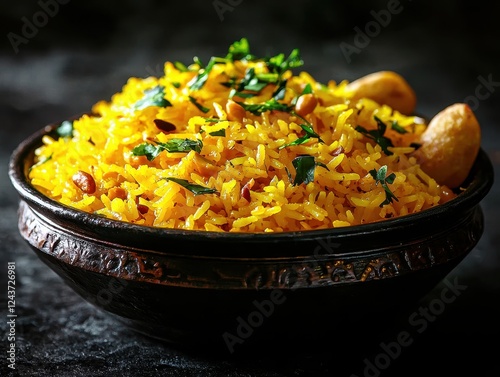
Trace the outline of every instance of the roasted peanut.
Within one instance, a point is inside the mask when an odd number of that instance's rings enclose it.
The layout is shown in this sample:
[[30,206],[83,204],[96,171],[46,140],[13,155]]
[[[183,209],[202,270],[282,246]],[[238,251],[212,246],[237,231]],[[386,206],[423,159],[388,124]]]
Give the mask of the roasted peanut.
[[416,142],[422,146],[414,153],[414,155],[424,171],[435,179],[437,183],[453,188],[459,187],[467,177],[480,149],[481,137],[480,126],[473,112],[468,105],[461,103],[456,103],[444,109],[433,118],[426,129]]
[[295,107],[295,111],[298,115],[303,117],[312,112],[316,107],[318,102],[316,98],[313,94],[309,93],[310,94],[305,94],[300,96],[297,101]]
[[75,185],[83,192],[87,194],[93,194],[96,190],[96,184],[94,178],[88,173],[80,170],[72,176],[72,180]]
[[408,115],[414,112],[416,104],[416,95],[414,91],[403,77],[396,73],[391,71],[376,72],[360,78],[346,85],[346,90],[354,95],[350,99],[356,101],[362,98],[369,98],[381,105],[385,104],[389,106],[403,114]]
[[145,205],[141,204],[137,204],[137,210],[142,214],[146,214],[149,210],[149,208]]
[[126,163],[129,163],[132,167],[136,168],[142,165],[147,165],[149,162],[146,156],[136,156],[132,154],[125,156],[125,158]]
[[226,104],[226,108],[227,116],[228,120],[242,122],[245,116],[246,116],[246,112],[244,108],[240,105],[232,100],[228,100]]

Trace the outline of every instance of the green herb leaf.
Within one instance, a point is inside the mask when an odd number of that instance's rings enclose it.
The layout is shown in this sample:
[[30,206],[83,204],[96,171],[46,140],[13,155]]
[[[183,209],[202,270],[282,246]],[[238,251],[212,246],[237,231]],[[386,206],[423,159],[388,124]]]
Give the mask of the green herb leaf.
[[301,124],[300,127],[305,131],[307,136],[314,138],[316,138],[320,141],[318,142],[324,143],[324,142],[321,138],[314,130],[311,124]]
[[280,150],[286,147],[304,144],[306,142],[311,138],[317,138],[319,142],[324,143],[324,142],[321,138],[314,130],[311,124],[301,124],[300,127],[305,131],[306,135],[302,136],[303,137],[298,138],[290,143],[286,144],[283,145],[278,148]]
[[392,129],[401,134],[404,134],[408,132],[406,129],[399,125],[397,121],[392,121],[391,126]]
[[272,97],[274,99],[279,100],[283,100],[285,97],[286,92],[286,88],[287,80],[282,80],[284,81],[281,81],[275,91],[273,92]]
[[230,98],[237,96],[243,98],[248,98],[258,94],[269,84],[274,84],[277,86],[272,95],[275,100],[279,100],[284,99],[286,87],[286,81],[282,77],[287,70],[303,65],[298,49],[293,50],[287,59],[283,53],[269,58],[258,59],[254,56],[248,54],[248,43],[245,39],[245,49],[242,50],[242,54],[246,54],[244,58],[248,59],[249,57],[253,60],[260,60],[265,62],[269,72],[256,74],[254,68],[248,69],[245,73],[244,78],[238,82],[236,79],[232,79],[222,85],[232,88]]
[[158,145],[156,146],[151,144],[145,143],[144,143],[135,147],[132,151],[133,155],[138,156],[146,156],[149,161],[151,161],[155,158],[165,149]]
[[254,68],[250,68],[245,72],[245,76],[238,82],[237,80],[233,79],[223,84],[224,86],[232,88],[230,94],[230,98],[237,96],[243,98],[249,98],[259,94],[260,91],[270,83],[274,83],[279,77],[275,74],[270,74],[266,73],[262,74],[256,74]]
[[387,204],[393,203],[393,200],[398,201],[398,199],[390,189],[387,185],[393,183],[396,177],[395,173],[392,173],[388,176],[386,176],[387,172],[387,165],[384,165],[379,168],[378,172],[376,169],[369,170],[369,174],[374,178],[376,184],[380,183],[384,189],[386,195],[386,199],[378,206],[382,207]]
[[302,183],[308,184],[314,180],[315,165],[314,157],[309,155],[303,155],[295,158],[292,163],[296,171],[295,178],[292,185],[298,185]]
[[171,177],[166,177],[165,179],[176,183],[187,189],[195,195],[208,194],[216,193],[218,192],[214,189],[209,188],[196,184],[192,183],[184,179],[175,178]]
[[159,143],[155,145],[147,143],[140,144],[133,149],[132,152],[135,156],[146,156],[149,161],[151,161],[159,155],[162,151],[166,151],[172,153],[186,153],[193,150],[199,153],[204,145],[201,140],[182,139],[178,138],[174,138],[164,143]]
[[188,87],[192,90],[198,90],[202,88],[206,82],[211,71],[215,64],[218,64],[227,62],[227,59],[218,57],[212,57],[206,67],[204,67],[199,59],[195,56],[194,60],[200,67],[198,74],[188,83]]
[[175,68],[181,72],[187,72],[189,71],[188,67],[181,62],[177,61],[173,63]]
[[251,112],[255,115],[259,115],[264,112],[273,110],[286,112],[290,111],[293,107],[285,104],[280,103],[273,98],[265,102],[258,104],[248,104],[240,102],[236,102],[240,105],[247,111]]
[[274,72],[279,74],[280,76],[288,70],[302,66],[305,63],[301,60],[299,49],[294,49],[286,59],[284,54],[282,53],[267,59],[264,59],[268,68],[270,72]]
[[49,156],[44,158],[39,161],[35,164],[30,167],[29,170],[30,171],[34,168],[43,164],[47,162],[52,159],[52,155]]
[[265,81],[260,80],[259,76],[256,75],[255,72],[254,68],[249,68],[246,72],[244,77],[240,83],[239,85],[239,89],[242,90],[246,90],[256,92],[260,92],[267,84],[267,82]]
[[209,133],[209,135],[214,136],[221,136],[225,137],[226,135],[226,129],[222,128],[222,129],[215,131]]
[[68,137],[69,138],[73,137],[73,132],[74,130],[72,121],[63,121],[56,130],[57,135],[64,138]]
[[230,94],[230,97],[237,96],[244,98],[248,98],[257,94],[265,87],[269,84],[276,84],[277,88],[272,96],[277,100],[284,98],[284,85],[282,76],[286,71],[303,65],[298,48],[294,49],[286,59],[284,54],[279,54],[269,58],[258,58],[250,53],[250,47],[247,39],[243,38],[235,42],[229,47],[226,57],[212,57],[205,68],[201,62],[196,56],[194,60],[200,67],[198,74],[187,84],[191,90],[198,90],[202,88],[206,82],[209,74],[215,64],[231,62],[238,60],[264,61],[269,71],[266,73],[256,74],[253,68],[247,71],[244,78],[239,82],[233,78],[228,82],[222,84],[233,89]]
[[[320,162],[316,162],[313,156],[307,155],[300,155],[292,160],[292,164],[296,171],[296,175],[293,181],[293,185],[298,185],[302,183],[308,184],[314,180],[315,167],[320,166],[328,170],[328,167],[324,164]],[[287,174],[290,175],[287,170]]]
[[165,88],[159,85],[151,89],[146,90],[144,93],[144,97],[136,102],[134,106],[135,109],[140,110],[152,106],[163,107],[173,106],[168,100],[164,98],[165,94]]
[[221,119],[217,118],[205,118],[205,121],[209,123],[217,123],[221,121]]
[[381,147],[385,154],[389,156],[393,154],[387,147],[393,147],[392,140],[384,136],[385,131],[387,126],[376,116],[374,118],[377,123],[377,130],[371,130],[369,131],[360,125],[356,126],[355,130],[361,133],[367,137],[375,141]]
[[190,96],[189,97],[190,102],[194,104],[198,109],[204,113],[210,112],[209,111],[210,109],[203,106],[199,103],[197,101],[194,97]]
[[308,94],[312,94],[313,91],[310,83],[308,83],[304,88],[301,94],[301,95]]
[[242,38],[238,41],[236,41],[228,48],[228,53],[225,58],[231,61],[240,60],[252,60],[255,58],[250,52],[250,48],[248,40],[246,38]]

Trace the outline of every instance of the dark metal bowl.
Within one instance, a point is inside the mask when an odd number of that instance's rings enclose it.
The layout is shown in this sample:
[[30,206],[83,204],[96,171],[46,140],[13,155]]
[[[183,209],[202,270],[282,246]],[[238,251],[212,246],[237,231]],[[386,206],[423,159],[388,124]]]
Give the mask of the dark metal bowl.
[[244,344],[293,339],[339,341],[390,325],[405,309],[413,306],[451,271],[477,244],[483,232],[483,215],[479,204],[493,184],[493,167],[482,149],[462,190],[456,199],[422,212],[375,223],[336,229],[266,234],[245,234],[161,229],[136,225],[107,219],[70,208],[48,198],[35,189],[27,180],[27,172],[43,136],[54,131],[55,125],[46,127],[22,142],[12,154],[9,170],[10,180],[20,195],[19,232],[38,256],[81,296],[134,329],[150,336],[178,344],[209,344],[233,351]]

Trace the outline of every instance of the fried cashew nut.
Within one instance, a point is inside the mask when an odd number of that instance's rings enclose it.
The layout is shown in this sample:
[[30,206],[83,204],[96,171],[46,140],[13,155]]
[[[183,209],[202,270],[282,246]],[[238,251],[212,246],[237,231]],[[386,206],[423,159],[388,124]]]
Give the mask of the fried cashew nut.
[[481,137],[480,126],[473,112],[468,105],[461,103],[456,103],[439,112],[430,122],[426,130],[416,141],[421,146],[414,154],[421,166],[422,170],[434,178],[438,184],[445,185],[451,188],[458,188],[467,177],[480,149]]
[[352,101],[356,101],[362,98],[369,98],[381,105],[385,104],[405,115],[410,115],[414,112],[416,104],[416,95],[414,91],[405,79],[400,75],[391,71],[381,71],[367,75],[347,84],[346,91],[353,93]]

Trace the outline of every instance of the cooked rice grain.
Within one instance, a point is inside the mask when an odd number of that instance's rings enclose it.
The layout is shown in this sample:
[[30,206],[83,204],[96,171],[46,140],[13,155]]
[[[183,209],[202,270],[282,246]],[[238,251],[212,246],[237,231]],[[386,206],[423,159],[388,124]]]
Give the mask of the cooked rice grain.
[[[263,61],[236,60],[214,65],[203,87],[194,91],[189,86],[202,70],[194,63],[187,71],[179,70],[170,62],[165,63],[165,75],[161,77],[130,78],[119,93],[114,94],[109,102],[101,101],[93,106],[92,115],[85,115],[73,121],[73,137],[45,136],[29,175],[32,184],[50,198],[80,210],[126,222],[157,227],[211,231],[248,232],[282,232],[342,227],[379,221],[420,211],[440,204],[443,189],[417,165],[410,143],[427,127],[419,119],[401,114],[387,106],[368,99],[351,102],[349,93],[343,92],[347,82],[321,84],[305,71],[295,75],[288,69],[281,78],[287,80],[283,99],[278,102],[291,106],[309,84],[318,104],[303,120],[292,111],[266,111],[256,115],[246,110],[242,121],[227,119],[226,104],[229,99],[248,104],[261,104],[271,99],[278,86],[269,84],[252,97],[231,97],[231,88],[223,84],[232,80],[238,82],[252,69],[257,73],[270,73]],[[174,139],[187,139],[202,142],[201,151],[177,152],[162,151],[152,160],[133,152],[136,147],[144,143],[166,143]],[[368,130],[376,130],[376,116],[387,125],[396,122],[408,132],[400,134],[388,126],[384,136],[392,140],[394,145],[389,156],[378,144],[355,129],[359,125]],[[294,182],[297,172],[293,163],[295,158],[306,155],[314,157],[313,181]],[[388,186],[397,199],[385,204],[386,192],[382,184],[374,180],[368,171],[385,166],[388,174],[395,173],[395,180]],[[150,89],[164,87],[164,97],[172,105],[164,107],[155,105],[137,108]],[[78,171],[86,172],[94,178],[97,188],[94,194],[83,193],[70,179]],[[304,136],[303,124],[309,124],[323,142],[314,137],[301,144],[282,147]],[[178,178],[215,192],[197,194],[167,178]],[[165,132],[157,124],[176,128]]]

